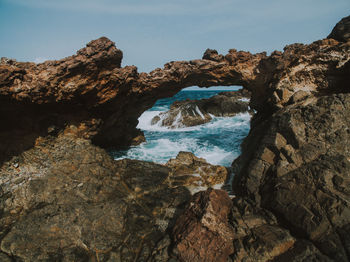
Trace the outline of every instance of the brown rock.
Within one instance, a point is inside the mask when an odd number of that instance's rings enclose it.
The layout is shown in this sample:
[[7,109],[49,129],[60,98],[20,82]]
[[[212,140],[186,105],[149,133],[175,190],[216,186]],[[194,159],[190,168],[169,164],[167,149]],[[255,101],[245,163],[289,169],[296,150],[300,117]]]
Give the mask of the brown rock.
[[228,222],[228,218],[232,204],[229,197],[225,191],[208,189],[207,191],[200,192],[194,195],[189,206],[183,214],[179,217],[173,230],[174,240],[174,251],[179,259],[183,261],[227,261],[229,255],[233,253],[233,231]]
[[349,229],[350,210],[347,203],[350,199],[350,191],[346,190],[349,181],[350,167],[349,162],[350,156],[348,123],[350,103],[350,96],[346,94],[333,95],[307,99],[282,109],[269,118],[263,120],[253,119],[254,124],[250,133],[243,144],[243,150],[240,158],[235,164],[234,191],[242,195],[248,196],[265,208],[271,211],[288,225],[288,229],[294,234],[310,241],[324,254],[339,261],[347,261],[349,239],[343,237]]
[[[159,261],[166,261],[168,243],[162,239],[167,239],[167,228],[171,227],[181,208],[189,199],[190,193],[185,187],[179,184],[172,186],[170,169],[164,166],[142,161],[130,160],[115,161],[103,150],[92,145],[89,141],[68,134],[51,140],[41,139],[34,148],[25,152],[16,159],[3,165],[0,169],[1,194],[0,199],[0,223],[1,251],[10,256],[13,261],[108,261],[144,261],[157,254]],[[0,258],[7,256],[0,254]]]
[[198,158],[190,152],[180,152],[175,159],[170,159],[166,164],[166,166],[172,169],[172,175],[175,183],[179,183],[186,186],[192,192],[197,192],[201,190],[205,190],[210,187],[219,187],[224,184],[228,177],[228,171],[225,167],[217,165],[212,165],[208,163],[202,158]]
[[207,49],[204,54],[202,58],[203,59],[210,60],[214,61],[219,62],[224,60],[224,56],[220,54],[220,56],[217,51],[212,49]]

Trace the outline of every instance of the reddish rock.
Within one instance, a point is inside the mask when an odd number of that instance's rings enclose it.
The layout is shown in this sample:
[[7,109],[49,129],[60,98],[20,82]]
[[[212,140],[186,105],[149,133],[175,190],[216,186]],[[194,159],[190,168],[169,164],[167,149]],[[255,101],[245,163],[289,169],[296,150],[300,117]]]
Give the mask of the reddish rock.
[[227,261],[229,255],[233,253],[233,231],[228,221],[230,211],[232,204],[230,199],[225,191],[208,189],[207,191],[200,192],[194,195],[186,211],[179,217],[173,230],[174,242],[174,251],[179,259],[182,261]]

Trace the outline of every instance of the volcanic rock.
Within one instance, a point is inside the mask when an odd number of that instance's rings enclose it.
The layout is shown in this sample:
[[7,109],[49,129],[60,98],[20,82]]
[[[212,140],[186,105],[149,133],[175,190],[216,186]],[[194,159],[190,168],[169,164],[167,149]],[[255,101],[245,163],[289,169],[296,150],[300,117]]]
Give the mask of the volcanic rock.
[[237,114],[249,111],[249,104],[250,92],[241,88],[239,91],[223,92],[207,99],[195,100],[175,101],[170,107],[169,111],[161,113],[153,118],[151,122],[152,125],[158,124],[172,128],[186,127],[200,125],[211,121],[214,116],[221,117],[231,117]]

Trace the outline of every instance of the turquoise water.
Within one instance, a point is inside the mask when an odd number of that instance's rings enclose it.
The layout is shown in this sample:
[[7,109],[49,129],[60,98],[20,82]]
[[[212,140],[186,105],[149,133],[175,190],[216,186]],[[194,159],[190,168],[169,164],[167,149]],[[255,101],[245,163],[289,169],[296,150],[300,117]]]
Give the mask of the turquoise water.
[[182,91],[171,98],[161,99],[149,110],[143,113],[139,119],[139,123],[138,127],[144,132],[147,142],[137,146],[132,147],[126,151],[113,152],[115,159],[129,158],[156,162],[159,163],[166,163],[170,158],[174,158],[181,151],[189,151],[193,153],[198,157],[202,157],[212,164],[219,164],[225,166],[230,166],[232,162],[240,153],[240,145],[243,139],[248,135],[249,130],[250,114],[244,113],[231,117],[215,117],[211,122],[198,126],[174,129],[170,129],[156,125],[151,125],[151,119],[161,112],[167,111],[172,103],[177,100],[208,98],[223,91],[216,91],[206,90],[204,91]]

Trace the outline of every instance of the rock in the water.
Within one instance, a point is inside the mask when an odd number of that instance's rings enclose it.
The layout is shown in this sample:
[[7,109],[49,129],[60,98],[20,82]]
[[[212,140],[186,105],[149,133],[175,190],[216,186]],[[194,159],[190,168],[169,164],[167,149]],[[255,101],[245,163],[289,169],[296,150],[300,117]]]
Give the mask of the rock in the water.
[[172,175],[174,180],[179,182],[179,184],[187,186],[191,192],[197,192],[206,189],[210,187],[221,187],[225,182],[228,178],[228,171],[225,167],[217,165],[212,165],[206,162],[205,159],[196,157],[196,156],[189,152],[180,152],[175,159],[170,159],[166,164],[166,166],[172,169]]
[[152,125],[157,124],[161,126],[166,126],[170,128],[177,128],[194,126],[203,124],[211,121],[213,116],[222,117],[230,117],[240,113],[249,111],[249,104],[250,92],[241,88],[239,91],[223,92],[219,93],[219,94],[207,99],[195,100],[175,101],[171,106],[169,111],[161,113],[153,118],[151,122]]

